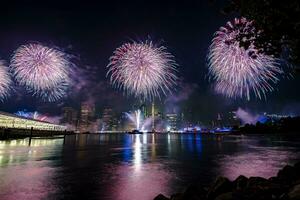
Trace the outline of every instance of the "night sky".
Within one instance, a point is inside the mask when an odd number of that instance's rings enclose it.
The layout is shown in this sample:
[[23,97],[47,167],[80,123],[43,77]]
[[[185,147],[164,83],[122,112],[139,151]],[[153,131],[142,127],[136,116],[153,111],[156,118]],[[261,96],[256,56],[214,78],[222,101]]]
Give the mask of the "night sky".
[[115,48],[132,40],[143,41],[150,39],[159,44],[166,46],[169,52],[173,54],[178,65],[178,75],[180,79],[179,87],[173,95],[160,100],[159,104],[164,105],[166,110],[173,110],[189,112],[194,120],[207,121],[216,117],[217,113],[235,110],[239,107],[246,109],[254,113],[259,112],[266,112],[288,114],[300,114],[300,96],[297,91],[300,81],[297,75],[292,79],[280,81],[277,90],[268,95],[266,100],[251,99],[251,101],[243,100],[230,100],[214,93],[207,77],[207,62],[206,58],[209,45],[214,33],[218,28],[237,15],[223,15],[220,11],[226,2],[202,0],[204,1],[129,1],[83,1],[79,2],[73,1],[25,1],[2,3],[0,22],[1,29],[0,34],[0,57],[8,62],[14,50],[20,45],[35,41],[51,46],[59,47],[68,53],[74,55],[73,61],[81,71],[82,75],[78,81],[78,87],[73,88],[68,97],[55,103],[44,103],[28,94],[18,87],[9,99],[1,103],[0,110],[11,112],[25,109],[33,111],[34,110],[51,115],[59,115],[63,106],[79,107],[81,101],[91,101],[96,102],[98,113],[105,107],[112,107],[117,111],[128,111],[135,101],[131,98],[123,97],[122,92],[117,91],[110,86],[106,77],[106,68],[108,60]]

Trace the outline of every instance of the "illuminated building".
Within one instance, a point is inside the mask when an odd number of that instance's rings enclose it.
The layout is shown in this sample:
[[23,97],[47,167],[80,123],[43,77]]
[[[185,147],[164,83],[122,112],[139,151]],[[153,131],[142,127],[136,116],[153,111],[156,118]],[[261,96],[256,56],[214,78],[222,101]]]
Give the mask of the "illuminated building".
[[219,127],[219,128],[224,126],[222,117],[220,113],[217,114],[216,126]]
[[271,119],[272,120],[279,120],[283,118],[294,117],[293,115],[288,115],[274,114],[270,114],[264,113],[264,117],[265,116]]
[[168,131],[174,131],[178,129],[177,124],[178,119],[177,118],[177,114],[173,113],[169,113],[171,114],[166,114],[167,128]]
[[62,131],[66,130],[66,126],[64,126],[53,124],[48,122],[40,121],[32,119],[29,119],[12,114],[3,112],[0,112],[0,128],[7,128],[26,129],[30,129],[32,128],[36,130],[41,130],[58,131]]
[[146,105],[144,104],[142,104],[139,109],[140,109],[142,113],[145,118],[149,117],[149,112]]
[[77,111],[71,107],[64,107],[63,110],[63,116],[62,123],[68,123],[66,124],[76,125],[77,123]]
[[113,116],[113,112],[111,108],[105,108],[103,111],[102,119],[103,123],[103,125],[102,129],[106,131],[109,130],[109,131],[113,129],[114,121]]
[[85,132],[89,131],[90,127],[90,123],[91,125],[94,119],[95,111],[95,106],[94,104],[86,103],[82,103],[81,107],[80,116],[80,132]]
[[229,113],[229,126],[233,127],[234,126],[240,126],[241,122],[240,124],[240,121],[236,115],[236,111],[232,111],[230,112]]

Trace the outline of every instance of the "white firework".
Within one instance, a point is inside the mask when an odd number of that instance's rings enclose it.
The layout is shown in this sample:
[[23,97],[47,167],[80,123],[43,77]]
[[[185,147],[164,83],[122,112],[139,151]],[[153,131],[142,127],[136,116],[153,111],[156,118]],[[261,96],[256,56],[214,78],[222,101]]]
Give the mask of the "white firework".
[[250,99],[251,93],[260,99],[266,96],[266,93],[274,90],[273,85],[277,83],[279,80],[278,76],[284,72],[281,70],[278,60],[271,55],[265,54],[262,49],[259,49],[255,44],[256,39],[260,36],[261,32],[256,29],[253,21],[249,21],[245,18],[236,19],[232,22],[227,22],[226,26],[222,27],[216,32],[209,50],[208,61],[209,59],[209,75],[215,82],[215,91],[231,98],[236,98],[237,97]]
[[70,83],[69,73],[70,69],[70,63],[65,53],[59,50],[54,48],[50,48],[36,43],[25,45],[20,46],[15,52],[11,61],[10,65],[12,69],[14,75],[16,79],[19,84],[24,86],[30,91],[34,93],[35,95],[40,96],[51,101],[61,98],[65,93],[65,91]]
[[110,75],[110,80],[113,85],[126,93],[131,94],[142,99],[151,99],[155,97],[160,97],[161,92],[165,95],[172,90],[172,86],[176,83],[177,78],[176,73],[176,64],[171,54],[167,52],[165,46],[157,47],[151,42],[140,43],[134,42],[132,43],[127,43],[123,45],[115,50],[113,56],[110,57],[110,62],[108,66],[109,69],[106,75]]
[[0,75],[1,79],[0,84],[0,101],[2,101],[10,95],[11,88],[12,82],[10,74],[7,67],[6,68],[5,61],[1,60],[0,61]]

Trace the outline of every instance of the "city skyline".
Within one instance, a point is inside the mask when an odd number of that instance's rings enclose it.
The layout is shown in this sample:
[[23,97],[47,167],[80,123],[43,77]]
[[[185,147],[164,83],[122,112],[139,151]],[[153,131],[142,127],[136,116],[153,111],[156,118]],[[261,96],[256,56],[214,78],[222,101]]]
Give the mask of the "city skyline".
[[300,81],[300,1],[250,0],[167,0],[162,1],[122,0],[85,1],[81,0],[5,0],[1,2],[0,23],[0,200],[25,199],[157,200],[286,199],[300,199],[300,95],[297,91]]
[[[267,93],[267,98],[260,100],[253,98],[249,101],[244,99],[230,99],[217,94],[212,90],[212,85],[207,76],[208,68],[207,53],[214,33],[221,26],[234,17],[232,14],[224,15],[219,12],[227,2],[186,2],[180,8],[180,12],[174,12],[175,8],[178,9],[178,2],[172,3],[166,2],[157,7],[155,2],[145,9],[143,4],[130,3],[122,10],[124,4],[120,3],[116,6],[108,2],[83,6],[79,3],[68,4],[67,2],[59,4],[51,5],[44,12],[44,18],[40,19],[35,17],[43,10],[44,6],[34,1],[24,3],[9,3],[10,11],[4,11],[5,19],[0,20],[1,25],[5,31],[1,32],[0,43],[1,47],[0,57],[8,62],[12,53],[19,46],[32,41],[52,46],[57,46],[73,56],[72,60],[78,68],[76,72],[78,84],[70,89],[64,98],[53,103],[46,103],[17,87],[11,98],[3,101],[0,106],[1,110],[12,113],[26,109],[32,111],[36,110],[42,113],[52,116],[62,115],[62,108],[70,106],[79,109],[82,102],[92,102],[96,104],[96,110],[100,111],[106,107],[112,107],[119,112],[129,111],[138,100],[130,96],[124,95],[109,84],[109,79],[106,74],[109,59],[114,49],[124,43],[132,40],[143,41],[150,39],[167,47],[170,52],[175,56],[175,60],[178,64],[178,73],[179,81],[174,92],[161,99],[155,99],[156,104],[163,106],[165,110],[178,110],[182,112],[191,111],[193,120],[208,122],[219,113],[236,110],[240,107],[255,113],[271,112],[281,114],[291,114],[295,115],[300,114],[299,95],[293,91],[295,85],[299,84],[299,78],[297,74],[290,80],[284,79],[277,84],[274,93]],[[22,12],[20,4],[27,9],[26,13]],[[105,20],[105,16],[109,16],[109,23]],[[98,8],[103,12],[97,12]],[[18,16],[12,18],[12,14]],[[59,19],[59,23],[55,22]]]

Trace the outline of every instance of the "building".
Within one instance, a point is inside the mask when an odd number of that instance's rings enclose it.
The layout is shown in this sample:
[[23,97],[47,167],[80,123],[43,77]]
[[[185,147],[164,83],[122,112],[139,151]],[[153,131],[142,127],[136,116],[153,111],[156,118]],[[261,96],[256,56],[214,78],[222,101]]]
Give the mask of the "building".
[[167,127],[167,131],[174,131],[178,129],[178,117],[176,113],[169,113],[171,114],[166,114]]
[[151,116],[151,113],[150,113],[148,108],[147,108],[146,104],[142,104],[139,108],[141,111],[143,116],[146,118]]
[[114,123],[113,112],[111,108],[106,108],[103,110],[102,119],[103,124],[102,126],[102,130],[105,131],[111,131],[113,128]]
[[73,125],[77,125],[78,118],[77,116],[78,114],[76,110],[71,107],[64,107],[63,110],[63,116],[62,123]]
[[57,131],[62,131],[66,130],[66,126],[62,126],[60,125],[54,124],[47,122],[36,120],[18,116],[13,114],[2,112],[0,112],[0,128],[7,128],[26,129],[30,129],[32,128],[36,130],[40,130]]
[[218,112],[216,121],[215,126],[218,128],[220,128],[224,126],[223,119],[222,115],[219,113]]
[[236,115],[236,111],[232,111],[228,113],[228,118],[229,122],[228,120],[228,125],[232,127],[236,127],[237,125],[237,127],[241,125],[241,123],[239,119]]
[[85,132],[90,131],[90,126],[93,122],[95,117],[95,104],[87,103],[82,103],[80,113],[80,126],[79,128],[80,132]]

